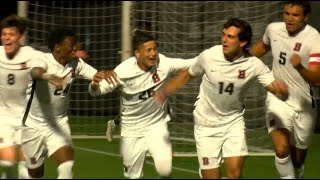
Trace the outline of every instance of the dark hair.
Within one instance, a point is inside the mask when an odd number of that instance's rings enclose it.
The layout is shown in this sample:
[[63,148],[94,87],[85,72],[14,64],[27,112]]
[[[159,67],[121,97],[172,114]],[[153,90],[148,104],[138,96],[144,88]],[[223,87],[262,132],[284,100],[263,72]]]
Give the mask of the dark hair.
[[304,12],[304,16],[309,15],[311,12],[311,6],[309,1],[286,1],[285,0],[284,5],[293,5],[302,6]]
[[145,31],[139,30],[135,30],[134,34],[133,35],[132,42],[133,50],[137,50],[139,47],[140,46],[145,43],[151,41],[156,41],[154,37],[153,37],[151,33]]
[[66,38],[66,37],[70,36],[76,38],[75,34],[71,29],[65,28],[59,28],[54,30],[50,32],[49,31],[48,42],[48,48],[53,51],[54,48],[56,44],[59,44],[63,42]]
[[1,32],[3,28],[5,28],[16,27],[18,30],[20,34],[24,34],[24,33],[26,30],[29,24],[28,25],[28,20],[26,18],[20,17],[16,15],[12,15],[8,16],[1,21]]
[[247,44],[242,48],[245,49],[250,46],[252,37],[253,36],[252,29],[249,23],[245,21],[238,18],[230,18],[224,25],[224,29],[226,29],[232,26],[234,26],[240,29],[240,33],[239,31],[238,37],[241,42],[246,41],[247,41]]

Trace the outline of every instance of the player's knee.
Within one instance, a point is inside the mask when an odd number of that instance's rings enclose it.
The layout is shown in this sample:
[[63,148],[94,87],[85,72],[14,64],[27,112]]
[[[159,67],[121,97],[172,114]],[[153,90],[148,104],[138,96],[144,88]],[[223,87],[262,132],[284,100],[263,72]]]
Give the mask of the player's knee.
[[226,174],[228,179],[239,179],[241,176],[241,169],[231,169],[233,170],[228,170]]
[[163,160],[156,162],[156,169],[161,179],[162,178],[169,178],[171,174],[172,168],[172,163],[171,159],[166,159],[168,160]]
[[285,145],[281,146],[275,147],[275,152],[277,157],[282,158],[288,157],[290,154],[290,147]]
[[58,168],[58,179],[71,179],[73,178],[73,174],[72,170],[73,168],[74,162],[73,160],[69,160],[69,161],[64,162],[59,165]]

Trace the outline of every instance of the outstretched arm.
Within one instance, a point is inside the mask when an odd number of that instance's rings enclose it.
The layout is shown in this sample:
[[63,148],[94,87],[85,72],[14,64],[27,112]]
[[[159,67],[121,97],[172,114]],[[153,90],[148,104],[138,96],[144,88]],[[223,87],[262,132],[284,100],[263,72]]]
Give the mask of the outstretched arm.
[[266,87],[268,91],[272,93],[280,99],[284,101],[288,98],[289,93],[288,90],[288,86],[285,82],[278,80],[274,80],[273,82]]
[[46,80],[50,83],[54,85],[58,88],[63,88],[63,81],[66,76],[62,77],[62,78],[55,76],[56,75],[46,73],[46,70],[44,68],[40,67],[35,67],[31,69],[30,73],[33,80]]
[[290,61],[294,68],[296,69],[306,82],[313,86],[320,86],[320,63],[309,63],[309,64],[308,68],[305,68],[301,63],[301,57],[297,54],[293,54],[290,59]]
[[180,72],[175,78],[171,80],[163,86],[161,90],[155,93],[154,98],[157,103],[162,104],[163,104],[166,98],[171,95],[178,90],[182,88],[185,84],[191,80],[193,76],[190,74],[188,69]]
[[101,71],[97,72],[89,86],[89,93],[93,96],[101,95],[104,94],[108,93],[112,91],[118,86],[120,85],[120,83],[116,73],[112,70],[107,70],[105,71]]
[[260,40],[259,40],[250,48],[249,53],[253,56],[255,56],[259,58],[266,54],[270,49],[270,46],[266,45],[261,38]]

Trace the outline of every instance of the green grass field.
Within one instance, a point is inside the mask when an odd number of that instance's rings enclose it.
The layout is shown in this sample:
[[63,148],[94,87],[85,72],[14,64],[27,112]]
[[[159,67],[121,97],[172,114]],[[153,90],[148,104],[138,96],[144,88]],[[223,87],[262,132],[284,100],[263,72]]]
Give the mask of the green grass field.
[[[118,139],[116,139],[110,143],[104,139],[74,139],[75,151],[74,178],[81,179],[87,178],[94,179],[124,179],[122,171],[122,160],[119,154],[120,149]],[[266,157],[258,156],[254,157],[249,155],[246,160],[243,171],[243,178],[250,179],[267,179],[265,178],[275,179],[279,179],[274,164],[274,159],[271,155]],[[173,170],[172,177],[176,179],[199,179],[198,170],[198,161],[196,157],[174,157],[173,162]],[[305,166],[305,178],[316,179],[320,178],[319,168],[320,158],[320,135],[314,135],[313,141],[308,153]],[[154,179],[158,178],[153,165],[152,159],[148,157],[145,164],[144,171],[144,178],[150,178]],[[52,160],[48,159],[45,165],[45,178],[56,178],[57,176],[55,163]]]

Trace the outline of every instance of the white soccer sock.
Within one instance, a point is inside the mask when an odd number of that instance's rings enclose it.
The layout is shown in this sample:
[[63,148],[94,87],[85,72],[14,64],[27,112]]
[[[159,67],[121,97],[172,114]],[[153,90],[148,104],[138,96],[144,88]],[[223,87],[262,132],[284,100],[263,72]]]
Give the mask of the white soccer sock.
[[71,161],[67,161],[63,163],[58,166],[58,179],[71,179],[73,178],[73,174],[72,170],[74,162],[73,160],[69,160]]
[[3,178],[12,179],[16,178],[15,175],[14,171],[14,167],[15,163],[14,162],[8,161],[0,160],[0,166],[2,167],[3,171],[1,176],[2,180]]
[[290,154],[288,157],[281,159],[276,156],[275,157],[275,163],[276,167],[281,179],[294,179],[295,177],[294,172],[294,168],[292,162]]
[[31,179],[31,177],[29,175],[28,170],[26,166],[26,162],[24,161],[20,161],[18,164],[18,178],[21,179]]
[[295,168],[294,170],[295,174],[295,178],[298,179],[303,179],[304,177],[304,164],[299,168]]

